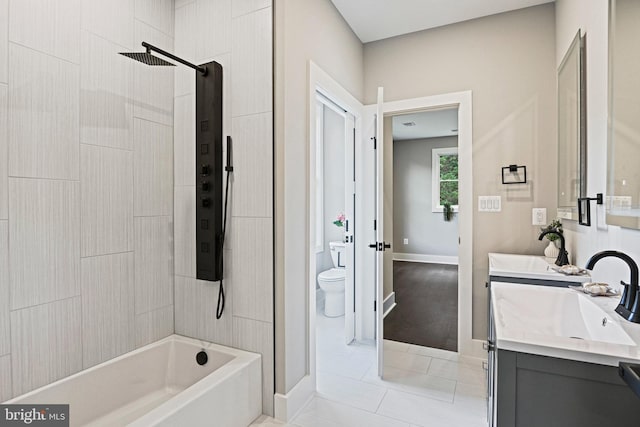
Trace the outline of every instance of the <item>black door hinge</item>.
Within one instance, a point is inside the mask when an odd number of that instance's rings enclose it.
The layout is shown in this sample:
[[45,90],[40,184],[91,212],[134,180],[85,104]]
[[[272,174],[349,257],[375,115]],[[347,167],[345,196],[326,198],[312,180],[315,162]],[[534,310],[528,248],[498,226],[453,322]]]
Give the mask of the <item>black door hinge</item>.
[[375,137],[372,137],[371,139],[373,142],[374,147],[373,147],[375,151],[377,148],[377,137],[373,136]]
[[377,311],[377,301],[374,301],[374,312]]

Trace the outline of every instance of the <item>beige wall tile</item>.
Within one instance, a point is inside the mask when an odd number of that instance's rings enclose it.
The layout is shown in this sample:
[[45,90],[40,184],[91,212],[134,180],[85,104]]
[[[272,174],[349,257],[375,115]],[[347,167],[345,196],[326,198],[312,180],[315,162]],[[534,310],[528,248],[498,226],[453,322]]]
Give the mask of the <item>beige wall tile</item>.
[[10,301],[9,297],[10,293],[8,259],[9,255],[8,234],[8,221],[0,221],[0,356],[10,353]]
[[272,5],[272,0],[234,0],[232,3],[232,16],[233,18],[262,9],[268,7]]
[[7,120],[8,111],[7,106],[7,95],[8,90],[6,85],[0,83],[0,219],[8,219],[8,143]]
[[10,206],[9,239],[11,251],[9,256],[10,274],[11,310],[17,309],[80,295],[80,272],[80,187],[78,182],[10,178],[9,183]]
[[124,47],[129,50],[135,48],[136,52],[143,49],[139,46],[133,46],[134,38],[134,3],[130,0],[111,0],[106,2],[103,0],[82,0],[82,28],[105,39]]
[[174,135],[174,184],[177,186],[193,186],[196,184],[195,169],[195,95],[191,94],[175,98],[175,105],[174,110],[175,114]]
[[172,37],[174,33],[174,0],[135,0],[135,18]]
[[0,358],[0,402],[3,402],[13,397],[12,386],[11,363],[11,355],[6,355],[1,357]]
[[[5,29],[5,31],[0,32],[0,83],[7,83],[8,75],[8,33]],[[9,0],[0,0],[0,28],[4,29],[8,28],[8,15],[9,11],[8,8]]]
[[232,264],[232,277],[234,292],[233,305],[233,315],[258,320],[273,322],[273,270],[272,253],[273,241],[272,220],[268,218],[234,218],[233,251],[231,258]]
[[273,384],[274,376],[273,368],[274,346],[273,323],[257,321],[234,316],[233,319],[233,347],[239,348],[245,350],[262,354],[262,368],[263,382],[262,386],[263,406],[263,413],[269,415],[273,415],[273,392],[274,388]]
[[11,312],[12,346],[12,370],[13,394],[18,395],[72,374],[82,369],[81,297],[76,297]]
[[173,283],[174,279],[173,244],[173,225],[171,217],[136,217],[135,222],[135,313],[140,314],[173,304]]
[[272,177],[273,173],[272,148],[272,113],[268,113],[232,118],[233,152],[234,169],[233,204],[233,216],[259,217],[271,217],[273,212],[273,184]]
[[272,20],[271,7],[232,19],[232,71],[233,75],[232,86],[233,99],[232,108],[233,117],[270,111],[272,107],[272,42],[270,37],[272,30]]
[[136,315],[136,347],[140,347],[161,339],[174,333],[174,307],[172,305],[151,311],[142,314]]
[[175,187],[175,271],[176,275],[195,278],[196,274],[196,234],[195,223],[196,219],[195,208],[195,186],[188,187]]
[[[74,63],[79,63],[80,18],[81,0],[21,0],[12,1],[9,10],[9,40],[19,44]],[[36,70],[42,72],[42,68]]]
[[205,340],[223,345],[232,345],[232,339],[232,286],[225,286],[226,304],[222,319],[216,319],[216,307],[218,296],[219,282],[211,282],[176,276],[175,291],[175,332],[179,334]]
[[[174,69],[177,67],[151,67],[145,64],[134,61],[134,117],[141,118],[170,126],[173,126]],[[135,24],[135,51],[139,52],[145,50],[141,46],[141,42],[144,41],[161,49],[172,52],[173,48],[173,39],[152,27],[136,19]]]
[[173,185],[173,131],[171,127],[140,119],[135,119],[134,124],[135,151],[134,162],[134,216],[149,216],[172,215],[173,211],[172,189]]
[[230,39],[231,35],[231,6],[232,0],[197,0],[197,14],[198,22],[197,26],[200,32],[198,39],[198,50],[197,55],[200,60],[208,60],[216,56],[231,51],[231,45]]
[[133,251],[133,153],[129,151],[81,144],[81,188],[82,204],[81,208],[82,228],[82,257],[113,253]]
[[131,99],[133,95],[133,73],[134,61],[117,53],[127,50],[90,32],[82,31],[80,77],[80,139],[81,143],[133,150],[133,104]]
[[8,107],[10,112],[8,121],[9,137],[9,176],[48,178],[78,180],[79,173],[79,66],[69,63],[15,44],[10,44],[9,53],[9,76]]
[[132,252],[126,253],[85,258],[81,260],[82,294],[82,306],[83,368],[87,368],[132,350],[135,346],[134,279],[134,256]]

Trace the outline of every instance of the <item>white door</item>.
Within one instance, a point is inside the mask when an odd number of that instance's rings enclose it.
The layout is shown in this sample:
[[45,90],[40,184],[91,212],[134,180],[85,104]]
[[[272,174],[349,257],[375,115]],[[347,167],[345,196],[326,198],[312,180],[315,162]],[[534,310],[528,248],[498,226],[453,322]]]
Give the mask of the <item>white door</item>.
[[355,119],[352,114],[346,113],[345,116],[345,184],[345,215],[346,219],[344,228],[345,256],[344,264],[345,270],[345,343],[350,344],[355,338],[355,279],[354,274],[355,270],[354,266],[355,260],[355,246],[354,242],[355,238],[355,182]]
[[375,181],[376,217],[375,221],[376,225],[376,247],[374,248],[376,252],[376,278],[375,282],[376,286],[376,341],[378,360],[378,376],[382,378],[383,372],[383,349],[384,345],[383,320],[384,315],[383,302],[384,301],[383,286],[384,273],[383,268],[384,264],[383,255],[388,246],[384,239],[384,220],[383,216],[384,202],[383,194],[384,176],[384,172],[383,168],[384,162],[383,154],[384,150],[384,119],[382,107],[383,107],[383,88],[379,86],[378,91],[376,114],[375,157]]

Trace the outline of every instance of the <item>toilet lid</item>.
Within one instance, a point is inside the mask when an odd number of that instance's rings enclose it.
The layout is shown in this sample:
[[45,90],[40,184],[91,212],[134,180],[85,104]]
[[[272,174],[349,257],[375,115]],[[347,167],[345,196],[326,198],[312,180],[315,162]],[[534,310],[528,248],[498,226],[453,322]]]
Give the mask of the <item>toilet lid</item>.
[[334,269],[327,270],[320,273],[318,277],[319,280],[328,281],[337,281],[344,280],[345,278],[345,269],[337,268],[332,268]]

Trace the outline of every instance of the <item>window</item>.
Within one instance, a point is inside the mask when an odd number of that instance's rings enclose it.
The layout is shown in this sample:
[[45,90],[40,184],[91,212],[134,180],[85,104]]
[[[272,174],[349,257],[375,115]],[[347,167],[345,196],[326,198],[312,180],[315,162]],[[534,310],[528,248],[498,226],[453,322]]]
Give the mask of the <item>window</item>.
[[458,210],[458,147],[452,147],[450,148],[438,148],[432,149],[432,212],[442,212],[444,203],[448,203],[454,208],[454,212]]

